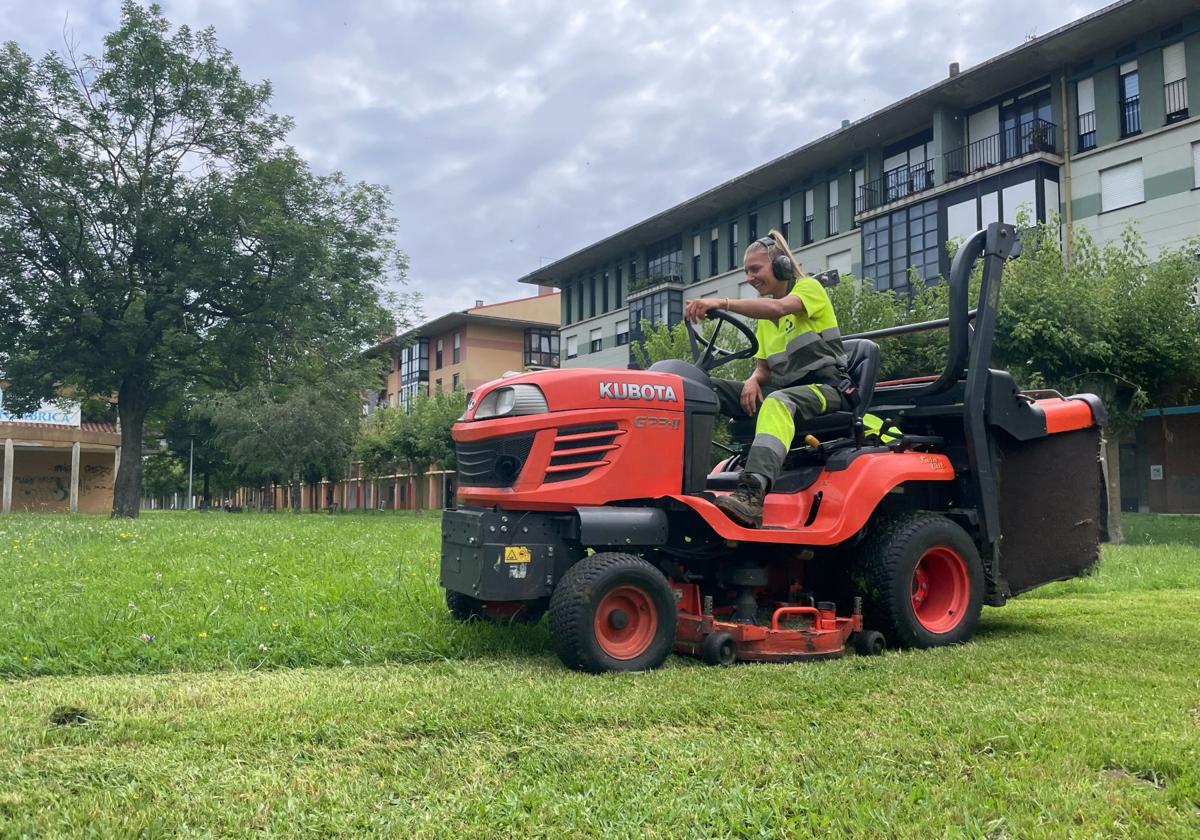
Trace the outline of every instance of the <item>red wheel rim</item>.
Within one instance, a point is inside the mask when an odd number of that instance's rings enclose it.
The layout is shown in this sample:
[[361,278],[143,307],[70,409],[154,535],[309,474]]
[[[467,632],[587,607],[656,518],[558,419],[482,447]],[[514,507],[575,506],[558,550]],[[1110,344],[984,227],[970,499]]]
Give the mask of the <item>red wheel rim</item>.
[[603,596],[595,611],[594,632],[600,647],[610,657],[621,660],[633,659],[645,652],[654,638],[658,623],[657,611],[652,600],[646,592],[638,587],[625,585],[614,588]]
[[924,629],[932,633],[942,634],[950,632],[957,627],[966,613],[970,595],[970,586],[966,563],[958,552],[946,546],[937,546],[927,550],[917,563],[912,576],[911,593],[912,608],[917,620]]

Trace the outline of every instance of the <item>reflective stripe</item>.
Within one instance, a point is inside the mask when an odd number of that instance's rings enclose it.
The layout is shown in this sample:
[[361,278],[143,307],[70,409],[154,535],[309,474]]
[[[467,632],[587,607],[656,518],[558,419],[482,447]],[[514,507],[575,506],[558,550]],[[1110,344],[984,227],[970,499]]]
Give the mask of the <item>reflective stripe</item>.
[[813,384],[808,386],[817,396],[819,398],[821,405],[821,413],[823,414],[828,411],[828,402],[821,389],[820,385]]
[[760,433],[755,435],[752,446],[759,447],[764,447],[769,449],[780,457],[785,456],[788,449],[781,440],[774,435],[769,433]]

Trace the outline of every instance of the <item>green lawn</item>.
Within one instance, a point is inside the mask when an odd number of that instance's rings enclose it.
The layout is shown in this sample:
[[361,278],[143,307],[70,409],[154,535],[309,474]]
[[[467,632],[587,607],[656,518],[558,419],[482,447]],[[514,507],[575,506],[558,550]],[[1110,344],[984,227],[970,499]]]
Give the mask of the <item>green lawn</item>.
[[1129,517],[1127,546],[1107,548],[1097,574],[1030,593],[1000,610],[987,610],[975,642],[958,648],[795,665],[713,669],[674,656],[656,673],[594,677],[569,672],[551,655],[546,627],[458,626],[448,621],[436,583],[438,527],[435,515],[148,514],[132,524],[97,518],[17,516],[0,520],[0,836],[281,835],[512,836],[1196,837],[1200,823],[1200,519]]

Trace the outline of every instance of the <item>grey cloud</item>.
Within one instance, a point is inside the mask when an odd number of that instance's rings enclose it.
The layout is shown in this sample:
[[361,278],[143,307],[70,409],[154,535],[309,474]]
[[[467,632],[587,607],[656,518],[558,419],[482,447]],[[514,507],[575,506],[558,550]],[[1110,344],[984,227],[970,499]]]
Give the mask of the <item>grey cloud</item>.
[[[1103,6],[1100,0],[1057,7],[1028,0],[1014,0],[1001,12],[983,0],[759,2],[635,2],[597,0],[586,5],[538,0],[430,2],[346,0],[337,4],[270,0],[164,0],[164,11],[174,24],[213,25],[248,77],[272,80],[276,109],[297,119],[292,140],[318,170],[341,168],[349,177],[389,184],[412,268],[410,287],[423,293],[427,316],[468,306],[477,298],[494,301],[531,292],[513,282],[548,259],[557,258],[745,171],[938,80],[953,59],[969,66]],[[85,48],[95,53],[120,12],[116,2],[0,0],[0,27],[34,55],[61,46],[64,16]]]

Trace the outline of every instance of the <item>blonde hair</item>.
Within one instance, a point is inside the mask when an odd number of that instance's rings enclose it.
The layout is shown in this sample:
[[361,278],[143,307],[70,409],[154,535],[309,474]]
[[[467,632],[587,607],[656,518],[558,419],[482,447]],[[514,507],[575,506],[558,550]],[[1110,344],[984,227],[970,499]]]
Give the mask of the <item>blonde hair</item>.
[[[775,229],[771,229],[766,236],[751,243],[746,248],[743,260],[748,256],[751,250],[757,247],[766,250],[768,259],[772,264],[772,271],[774,275],[774,268],[773,264],[776,257],[781,255],[785,256],[790,260],[794,270],[794,279],[799,279],[803,274],[802,266],[791,251],[783,234]],[[762,238],[772,240],[772,244],[768,245],[762,242]]]

